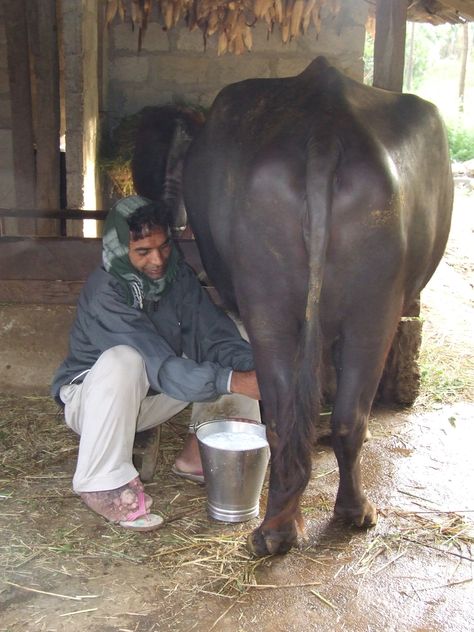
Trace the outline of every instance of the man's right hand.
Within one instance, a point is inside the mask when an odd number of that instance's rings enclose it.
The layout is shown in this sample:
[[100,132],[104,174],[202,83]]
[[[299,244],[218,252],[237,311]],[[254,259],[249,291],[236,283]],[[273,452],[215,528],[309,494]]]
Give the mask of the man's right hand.
[[235,393],[244,395],[253,399],[260,400],[260,393],[255,371],[233,371],[232,374],[230,388],[231,393]]

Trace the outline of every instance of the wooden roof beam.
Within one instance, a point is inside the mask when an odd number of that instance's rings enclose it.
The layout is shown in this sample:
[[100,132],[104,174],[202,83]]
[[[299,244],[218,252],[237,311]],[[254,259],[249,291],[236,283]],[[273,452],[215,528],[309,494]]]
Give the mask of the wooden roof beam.
[[446,7],[447,10],[452,9],[456,10],[460,15],[466,17],[466,19],[474,20],[474,0],[438,0],[439,3]]

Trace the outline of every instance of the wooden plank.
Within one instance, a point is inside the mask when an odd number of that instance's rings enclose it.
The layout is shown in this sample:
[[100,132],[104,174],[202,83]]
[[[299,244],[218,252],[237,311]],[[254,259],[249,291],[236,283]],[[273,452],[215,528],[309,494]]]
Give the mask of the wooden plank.
[[101,239],[69,238],[21,238],[5,237],[0,239],[0,278],[5,280],[84,281],[96,266],[101,263]]
[[[35,207],[35,167],[31,93],[30,88],[30,76],[28,39],[24,0],[4,0],[3,6],[7,47],[7,54],[12,120],[13,158],[16,206],[21,207]],[[10,221],[5,223],[5,230],[16,230],[20,232],[34,234],[35,228],[35,221],[20,220],[16,222]]]
[[43,280],[0,280],[0,302],[20,304],[40,304],[53,305],[58,304],[75,305],[78,297],[83,285],[83,281],[69,281],[57,280],[53,281]]
[[403,82],[405,47],[407,11],[407,2],[402,0],[376,0],[376,28],[374,46],[374,74],[373,85],[383,89],[402,92]]
[[[23,280],[33,279],[52,280],[84,280],[101,261],[102,245],[101,239],[86,238],[36,237],[0,237],[0,278]],[[203,268],[196,242],[192,240],[178,240],[178,246],[188,264],[199,274],[203,272]]]
[[[101,262],[102,239],[47,237],[0,237],[0,301],[11,303],[30,304],[75,304],[82,286],[89,275]],[[190,239],[177,241],[178,246],[188,264],[199,274],[203,273],[203,268],[196,242]],[[206,287],[215,303],[220,305],[221,301],[217,291],[211,287]]]
[[459,12],[459,14],[470,18],[474,21],[474,0],[437,0],[448,9],[453,9]]
[[19,218],[28,217],[34,217],[58,219],[63,219],[80,220],[87,219],[104,220],[109,212],[105,210],[99,210],[93,211],[78,209],[14,209],[0,208],[0,217],[15,217]]
[[[60,206],[60,148],[59,129],[60,119],[58,42],[56,12],[56,0],[44,0],[40,3],[35,0],[27,0],[27,17],[30,48],[32,55],[35,89],[33,97],[34,124],[36,147],[36,204],[39,209],[54,209]],[[60,222],[42,220],[37,222],[35,235],[60,235]]]
[[[70,305],[75,305],[85,281],[44,280],[36,279],[18,280],[14,279],[6,280],[0,280],[0,303],[21,304],[55,305],[59,304]],[[221,306],[222,302],[218,293],[215,288],[204,286],[214,303]]]

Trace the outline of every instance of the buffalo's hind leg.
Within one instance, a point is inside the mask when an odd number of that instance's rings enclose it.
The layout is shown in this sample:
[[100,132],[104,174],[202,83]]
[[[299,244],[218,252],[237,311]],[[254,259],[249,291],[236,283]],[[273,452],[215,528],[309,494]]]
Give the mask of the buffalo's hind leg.
[[362,447],[367,434],[369,414],[382,372],[388,344],[373,341],[367,344],[355,343],[346,340],[337,347],[335,362],[338,378],[337,392],[332,415],[332,439],[334,451],[338,462],[340,479],[335,508],[335,516],[361,527],[369,527],[375,525],[377,520],[377,512],[375,507],[366,497],[362,487],[360,462]]
[[[302,522],[298,503],[311,475],[311,450],[314,419],[308,414],[298,414],[298,408],[295,404],[294,370],[296,359],[297,324],[292,329],[289,311],[273,309],[273,322],[267,318],[258,320],[265,323],[265,333],[254,329],[253,334],[253,347],[263,405],[263,416],[266,426],[267,436],[271,450],[271,463],[267,507],[263,522],[248,538],[248,548],[254,555],[261,556],[286,553],[297,541],[297,524]],[[313,390],[317,391],[316,387],[312,384]]]

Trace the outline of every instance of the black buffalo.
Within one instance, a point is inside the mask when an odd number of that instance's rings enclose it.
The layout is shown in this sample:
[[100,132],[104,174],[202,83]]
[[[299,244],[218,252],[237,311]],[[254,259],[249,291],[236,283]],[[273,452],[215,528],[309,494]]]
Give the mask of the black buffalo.
[[197,134],[186,156],[184,172],[184,201],[206,270],[227,305],[239,313],[247,329],[254,352],[268,438],[272,452],[268,505],[264,521],[249,537],[249,546],[257,556],[285,552],[294,544],[301,517],[298,503],[310,477],[313,424],[318,417],[320,390],[319,366],[323,348],[331,348],[337,375],[337,388],[332,415],[332,440],[339,467],[340,479],[334,514],[365,528],[376,523],[376,509],[363,493],[359,463],[371,405],[398,322],[430,278],[443,254],[449,232],[453,193],[449,155],[444,127],[435,106],[416,97],[372,88],[345,77],[320,56],[295,78],[246,80],[224,88],[216,98],[203,129]]
[[163,199],[169,206],[172,217],[172,227],[176,235],[185,230],[187,220],[182,193],[182,173],[183,161],[190,142],[204,122],[204,114],[200,111],[186,106],[147,106],[140,113],[134,151],[131,163],[132,178],[136,193],[153,200]]

